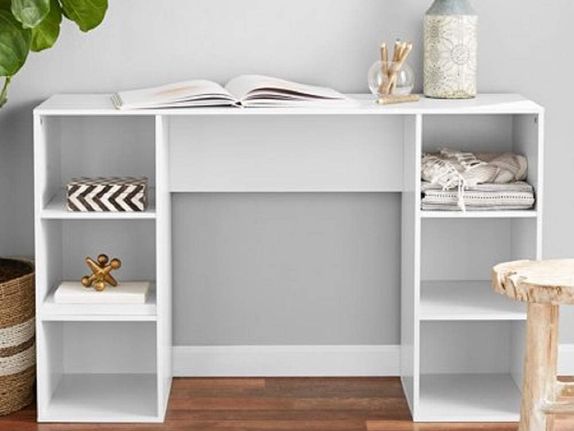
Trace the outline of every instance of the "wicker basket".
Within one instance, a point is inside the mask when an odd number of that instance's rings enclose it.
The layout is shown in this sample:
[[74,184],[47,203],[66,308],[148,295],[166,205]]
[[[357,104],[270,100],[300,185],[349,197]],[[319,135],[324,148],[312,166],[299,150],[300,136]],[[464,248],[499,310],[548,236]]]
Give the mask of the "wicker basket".
[[20,409],[31,403],[34,397],[35,367],[35,331],[34,266],[29,262],[10,259],[0,259],[0,415],[4,415]]

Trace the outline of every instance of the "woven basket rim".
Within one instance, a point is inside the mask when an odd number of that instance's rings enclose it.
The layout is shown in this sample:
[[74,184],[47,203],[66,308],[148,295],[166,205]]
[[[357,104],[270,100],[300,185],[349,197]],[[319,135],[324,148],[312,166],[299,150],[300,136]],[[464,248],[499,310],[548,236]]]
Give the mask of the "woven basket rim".
[[17,258],[0,258],[0,266],[7,263],[5,262],[10,262],[15,263],[13,262],[21,263],[25,264],[28,268],[27,272],[17,277],[2,281],[0,279],[0,286],[8,283],[12,283],[23,280],[32,276],[34,276],[35,267],[33,262],[29,260]]

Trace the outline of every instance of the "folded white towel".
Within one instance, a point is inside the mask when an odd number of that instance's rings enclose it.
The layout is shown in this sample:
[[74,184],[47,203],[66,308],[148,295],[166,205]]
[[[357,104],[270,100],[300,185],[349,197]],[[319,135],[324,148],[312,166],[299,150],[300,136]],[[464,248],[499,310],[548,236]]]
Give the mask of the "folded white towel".
[[[494,210],[529,209],[533,207],[535,202],[535,197],[533,187],[529,184],[525,182],[515,182],[507,184],[482,184],[466,188],[464,194],[464,204],[466,209],[471,210]],[[423,197],[421,201],[422,210],[460,210],[458,190],[445,190],[439,185],[423,182],[422,187]]]

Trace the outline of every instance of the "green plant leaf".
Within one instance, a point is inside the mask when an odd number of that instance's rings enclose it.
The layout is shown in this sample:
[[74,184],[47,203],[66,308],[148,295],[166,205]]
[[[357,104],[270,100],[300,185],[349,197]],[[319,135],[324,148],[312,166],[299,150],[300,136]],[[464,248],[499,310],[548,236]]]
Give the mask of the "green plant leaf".
[[59,4],[57,0],[51,0],[50,5],[50,12],[38,26],[32,29],[31,50],[37,52],[52,47],[58,38],[60,31],[60,26],[62,19],[62,12]]
[[33,28],[40,24],[44,18],[48,15],[50,8],[50,0],[12,0],[11,5],[11,9],[14,16],[17,20],[21,22],[24,28]]
[[31,37],[31,31],[27,29],[23,29],[19,22],[13,16],[9,11],[4,10],[0,10],[0,76],[12,76],[18,72],[25,62],[29,52]]
[[10,11],[11,7],[11,0],[0,0],[0,10],[6,10]]
[[60,0],[65,16],[76,23],[82,31],[86,32],[98,26],[104,19],[108,6],[108,0]]

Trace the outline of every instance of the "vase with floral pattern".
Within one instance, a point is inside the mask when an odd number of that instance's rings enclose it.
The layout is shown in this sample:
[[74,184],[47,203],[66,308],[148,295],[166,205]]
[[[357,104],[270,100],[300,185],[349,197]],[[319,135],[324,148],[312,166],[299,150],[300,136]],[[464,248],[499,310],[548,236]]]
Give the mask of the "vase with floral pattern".
[[469,0],[436,0],[427,12],[424,21],[424,93],[425,97],[451,99],[475,98],[477,91],[477,40],[478,18],[471,5]]

